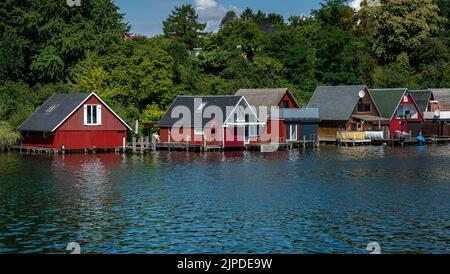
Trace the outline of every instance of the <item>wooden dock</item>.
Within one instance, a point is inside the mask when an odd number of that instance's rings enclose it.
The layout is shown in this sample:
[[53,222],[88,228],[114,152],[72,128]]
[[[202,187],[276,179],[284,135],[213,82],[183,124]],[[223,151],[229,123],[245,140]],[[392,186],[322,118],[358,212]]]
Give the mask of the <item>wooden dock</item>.
[[[73,150],[66,150],[50,148],[21,146],[0,147],[0,151],[15,151],[30,154],[44,154],[53,155],[69,153],[83,153],[87,154],[102,153],[124,153],[143,154],[155,152],[159,150],[174,151],[199,152],[205,152],[222,151],[226,149],[219,145],[203,144],[181,143],[160,143],[150,140],[150,138],[135,138],[134,141],[127,143],[125,147],[110,149],[95,149]],[[248,144],[243,147],[237,149],[243,150],[267,152],[272,152],[280,150],[284,150],[311,147],[318,147],[322,145],[351,146],[377,146],[381,145],[392,146],[409,146],[423,144],[416,139],[411,138],[404,140],[394,139],[372,140],[342,140],[329,138],[327,139],[321,139],[317,141],[311,140],[289,141],[284,144],[274,144],[264,143]],[[425,144],[450,144],[450,137],[431,137],[426,139]]]

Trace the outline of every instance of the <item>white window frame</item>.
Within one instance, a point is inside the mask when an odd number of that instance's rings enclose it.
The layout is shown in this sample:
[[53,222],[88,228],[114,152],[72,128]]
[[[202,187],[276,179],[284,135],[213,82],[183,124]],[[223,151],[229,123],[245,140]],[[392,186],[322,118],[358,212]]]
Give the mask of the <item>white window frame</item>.
[[298,125],[295,123],[290,123],[289,125],[288,123],[290,136],[286,136],[289,138],[288,141],[296,141],[298,138],[297,133],[298,129]]
[[[102,108],[100,104],[88,104],[84,105],[84,125],[87,126],[98,126],[102,124],[102,114],[101,112]],[[93,112],[91,108],[91,123],[88,123],[88,110],[89,106],[90,108],[95,107],[96,107],[96,114],[97,118],[96,123],[92,123],[93,117]]]

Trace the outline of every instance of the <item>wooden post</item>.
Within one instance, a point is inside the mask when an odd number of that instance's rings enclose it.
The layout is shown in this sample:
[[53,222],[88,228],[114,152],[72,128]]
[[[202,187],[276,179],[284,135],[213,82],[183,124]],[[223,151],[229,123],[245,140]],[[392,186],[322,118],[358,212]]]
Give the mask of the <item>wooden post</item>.
[[140,153],[143,154],[144,154],[144,148],[145,150],[144,145],[144,139],[141,135],[140,140]]
[[132,138],[132,152],[135,153],[136,153],[136,138],[134,135]]
[[171,137],[171,129],[169,129],[168,132],[168,151],[170,152]]
[[206,153],[207,150],[207,146],[206,139],[204,135],[202,135],[203,137],[203,149]]

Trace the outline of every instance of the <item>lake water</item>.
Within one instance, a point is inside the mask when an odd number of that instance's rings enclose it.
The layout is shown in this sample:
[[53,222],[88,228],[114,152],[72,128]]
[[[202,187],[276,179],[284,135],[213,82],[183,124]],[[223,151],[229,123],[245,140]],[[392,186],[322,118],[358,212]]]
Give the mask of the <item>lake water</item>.
[[65,249],[69,242],[79,242],[83,253],[369,253],[366,249],[368,242],[379,242],[382,253],[449,253],[450,246],[450,146],[406,147],[345,147],[323,146],[319,148],[284,151],[271,154],[252,152],[199,153],[165,152],[142,156],[114,154],[48,156],[44,155],[24,155],[16,153],[0,153],[0,253],[68,253]]

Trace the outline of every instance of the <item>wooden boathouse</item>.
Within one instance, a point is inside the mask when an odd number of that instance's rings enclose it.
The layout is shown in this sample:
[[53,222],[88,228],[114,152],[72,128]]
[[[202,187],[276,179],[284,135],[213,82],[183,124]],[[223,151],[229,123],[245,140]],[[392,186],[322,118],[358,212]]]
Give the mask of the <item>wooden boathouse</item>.
[[21,145],[23,149],[48,150],[93,150],[95,149],[104,150],[124,148],[126,144],[127,130],[132,130],[113,110],[94,93],[60,93],[52,96],[45,102],[29,117],[18,128],[22,135],[22,140]]

